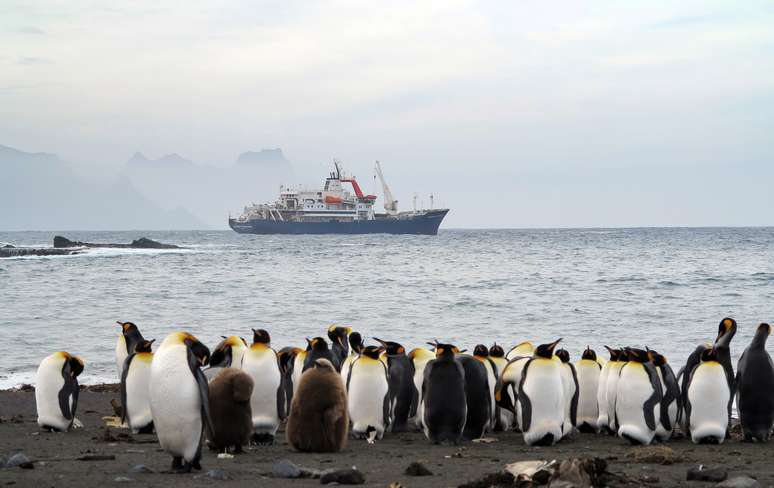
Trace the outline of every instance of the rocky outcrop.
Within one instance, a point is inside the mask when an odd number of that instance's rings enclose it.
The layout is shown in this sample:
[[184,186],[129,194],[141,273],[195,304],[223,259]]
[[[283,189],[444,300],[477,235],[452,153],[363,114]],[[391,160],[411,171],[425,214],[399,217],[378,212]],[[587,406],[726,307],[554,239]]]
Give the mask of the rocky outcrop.
[[27,256],[45,256],[68,255],[78,254],[83,252],[77,249],[66,249],[44,248],[29,248],[21,247],[5,246],[0,248],[0,258],[22,257]]
[[92,243],[76,241],[72,241],[62,236],[55,236],[53,242],[54,248],[60,249],[63,248],[77,248],[81,247],[92,248],[126,248],[149,249],[180,249],[178,245],[166,244],[143,237],[135,240],[128,244],[104,243]]

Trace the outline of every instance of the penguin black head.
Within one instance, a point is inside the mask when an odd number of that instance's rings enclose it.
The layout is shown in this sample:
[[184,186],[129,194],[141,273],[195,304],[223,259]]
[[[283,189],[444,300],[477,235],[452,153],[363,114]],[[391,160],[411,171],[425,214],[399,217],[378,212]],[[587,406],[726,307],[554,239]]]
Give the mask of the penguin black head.
[[751,343],[751,347],[758,348],[765,348],[766,343],[771,332],[771,328],[769,324],[765,323],[761,323],[757,328],[755,334]]
[[117,321],[117,324],[122,327],[122,333],[126,335],[128,333],[130,333],[134,331],[139,331],[138,327],[135,324],[131,322],[125,322]]
[[374,337],[373,339],[378,342],[383,346],[385,350],[388,355],[398,355],[405,354],[405,348],[400,344],[396,342],[388,341],[384,341]]
[[253,344],[259,344],[270,345],[271,341],[270,335],[267,330],[261,329],[252,329],[253,335]]
[[328,329],[327,334],[332,343],[338,343],[342,347],[347,348],[347,337],[353,330],[349,327],[344,327],[336,325],[331,325]]
[[570,359],[570,355],[568,351],[564,348],[556,350],[555,355],[560,359],[562,363],[569,363]]
[[451,344],[444,344],[436,342],[434,343],[427,343],[433,346],[435,350],[436,358],[450,359],[454,358],[455,354],[460,353],[460,350],[455,346]]
[[588,346],[587,347],[582,354],[582,359],[596,361],[597,357],[595,351]]
[[[298,353],[303,352],[303,349],[291,347],[286,347],[277,352],[277,355],[280,369],[283,373],[287,373],[292,365],[292,362]],[[214,352],[213,355],[213,360],[210,362],[214,362]]]
[[499,345],[495,343],[490,347],[489,351],[489,355],[492,357],[497,358],[504,358],[505,356],[505,352],[503,348]]
[[379,346],[368,346],[362,349],[361,355],[367,357],[371,359],[378,360],[381,354],[384,350],[384,348]]
[[134,350],[135,353],[148,353],[152,352],[152,348],[151,347],[155,339],[153,339],[149,341],[148,340],[144,340],[135,345]]
[[539,345],[535,350],[534,356],[547,359],[551,359],[553,357],[555,346],[562,340],[561,338],[552,343],[544,344]]
[[621,357],[623,352],[621,349],[617,349],[609,348],[611,347],[605,345],[604,347],[608,350],[610,357],[610,361],[618,361],[623,359]]
[[63,376],[68,376],[72,378],[76,378],[83,372],[84,368],[84,361],[80,357],[72,355],[66,352],[62,352],[58,354],[60,354],[64,357],[64,361],[63,368],[62,372]]
[[316,337],[311,340],[307,339],[308,344],[307,351],[328,351],[329,347],[327,343],[324,338],[320,337]]
[[625,348],[626,357],[629,362],[646,363],[650,361],[648,351],[636,348]]
[[356,332],[352,332],[349,336],[349,340],[350,348],[355,352],[359,354],[362,350],[364,346],[363,338],[360,333]]
[[473,354],[476,357],[482,358],[486,358],[489,357],[489,350],[486,346],[482,344],[479,344],[475,346]]
[[125,322],[117,321],[117,324],[121,326],[122,330],[122,334],[124,338],[126,345],[127,353],[131,353],[133,350],[136,344],[144,339],[138,328],[134,323],[130,322]]
[[716,349],[713,347],[704,350],[701,354],[701,362],[710,362],[715,361],[715,362],[719,361]]
[[195,337],[192,335],[187,333],[183,333],[182,341],[191,351],[198,361],[200,366],[207,366],[210,362],[210,352],[208,348]]
[[720,321],[718,328],[718,334],[714,344],[716,344],[727,347],[729,345],[735,334],[737,329],[737,324],[735,320],[731,318],[727,317]]
[[246,342],[243,338],[235,336],[229,336],[231,337],[226,337],[216,346],[211,355],[209,364],[213,367],[230,367],[232,362],[233,354],[233,348],[236,346],[247,346]]

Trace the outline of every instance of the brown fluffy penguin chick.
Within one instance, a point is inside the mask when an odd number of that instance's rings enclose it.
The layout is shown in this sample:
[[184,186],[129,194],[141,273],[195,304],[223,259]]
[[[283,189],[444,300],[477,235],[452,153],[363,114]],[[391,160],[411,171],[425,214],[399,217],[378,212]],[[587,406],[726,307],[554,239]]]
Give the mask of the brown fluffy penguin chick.
[[254,385],[252,378],[240,369],[234,368],[224,368],[209,384],[209,401],[213,432],[208,434],[211,448],[220,451],[225,451],[232,447],[236,453],[242,452],[242,446],[248,445],[253,427],[250,400]]
[[348,435],[349,423],[347,408],[347,398],[343,382],[340,375],[328,359],[317,359],[311,368],[304,372],[300,379],[297,391],[293,397],[286,430],[286,436],[288,443],[298,450],[305,452],[337,452],[345,447]]

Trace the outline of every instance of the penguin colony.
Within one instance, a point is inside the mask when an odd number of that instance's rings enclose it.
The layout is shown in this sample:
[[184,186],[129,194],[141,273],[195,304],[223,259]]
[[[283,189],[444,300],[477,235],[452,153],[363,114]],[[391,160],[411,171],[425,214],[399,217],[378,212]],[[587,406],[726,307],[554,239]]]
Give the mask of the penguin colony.
[[[400,343],[374,338],[374,345],[366,345],[362,335],[348,327],[330,325],[326,337],[308,338],[306,348],[288,347],[275,351],[268,331],[254,328],[251,344],[239,336],[224,337],[212,352],[189,332],[174,332],[165,338],[155,352],[134,323],[122,322],[116,346],[116,366],[121,381],[122,419],[134,433],[156,433],[162,449],[172,457],[173,472],[199,470],[202,448],[239,453],[247,444],[273,444],[280,423],[287,421],[286,434],[289,444],[303,452],[335,452],[344,448],[349,437],[374,442],[388,433],[420,429],[432,443],[454,443],[481,438],[491,431],[520,431],[527,445],[552,445],[575,432],[616,435],[635,445],[668,441],[679,426],[695,443],[721,443],[728,438],[732,407],[735,400],[744,437],[749,441],[768,441],[774,422],[774,363],[765,348],[772,327],[761,323],[734,370],[729,347],[738,327],[733,318],[722,319],[714,342],[698,345],[676,374],[664,356],[649,348],[605,346],[609,357],[606,361],[588,346],[574,364],[568,350],[556,349],[561,340],[535,346],[526,341],[506,351],[501,345],[477,345],[471,355],[452,344],[436,342],[407,352]],[[77,426],[78,378],[85,366],[82,358],[58,351],[42,360],[37,373],[36,400],[40,428],[63,432]]]

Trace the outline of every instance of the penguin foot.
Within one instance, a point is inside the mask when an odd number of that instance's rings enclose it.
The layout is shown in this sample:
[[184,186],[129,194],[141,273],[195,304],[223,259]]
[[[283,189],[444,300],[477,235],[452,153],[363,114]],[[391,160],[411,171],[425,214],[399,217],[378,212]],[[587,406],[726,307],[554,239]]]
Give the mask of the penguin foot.
[[274,444],[274,435],[269,434],[265,433],[254,433],[251,440],[255,445],[262,446],[270,446]]
[[530,445],[537,446],[552,446],[554,443],[554,435],[551,433],[547,433],[541,438],[535,442]]
[[152,422],[147,425],[139,429],[138,428],[137,434],[153,434],[154,432],[154,426],[153,422]]
[[596,428],[585,422],[582,423],[582,424],[577,427],[578,431],[581,433],[595,433],[597,432]]
[[200,463],[200,459],[198,458],[196,458],[190,463],[191,467],[192,467],[198,471],[202,471],[202,467]]
[[172,471],[176,474],[186,474],[191,472],[193,467],[192,463],[186,462],[179,467]]
[[182,466],[182,457],[173,457],[172,463],[171,466],[171,470],[174,472]]

